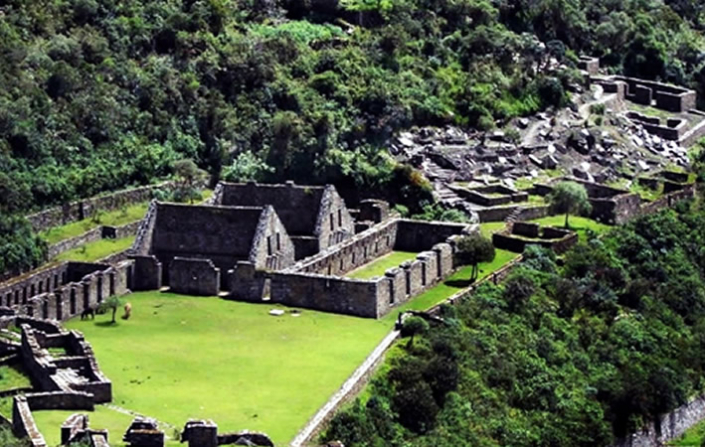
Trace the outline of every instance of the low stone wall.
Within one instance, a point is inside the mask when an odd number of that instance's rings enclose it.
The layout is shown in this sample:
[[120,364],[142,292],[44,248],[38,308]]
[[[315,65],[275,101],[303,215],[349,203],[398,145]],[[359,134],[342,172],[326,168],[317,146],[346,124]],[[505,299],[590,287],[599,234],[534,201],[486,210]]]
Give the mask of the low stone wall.
[[19,438],[27,438],[30,445],[34,447],[47,447],[47,444],[36,425],[35,421],[31,412],[30,407],[25,396],[15,396],[13,400],[13,410],[12,425],[13,433]]
[[72,392],[58,391],[56,392],[50,392],[32,393],[25,396],[30,409],[34,411],[45,410],[79,410],[94,411],[94,400],[91,394],[83,392]]
[[680,119],[668,119],[666,125],[661,125],[661,119],[657,117],[651,117],[634,112],[628,112],[627,117],[638,124],[642,126],[650,133],[665,139],[675,141],[679,141],[686,131],[687,129],[687,121]]
[[26,216],[36,233],[51,228],[90,217],[96,210],[111,211],[126,206],[150,200],[153,196],[155,191],[161,189],[173,189],[174,183],[169,181],[163,183],[119,191],[105,195],[73,202]]
[[520,227],[520,232],[518,234],[516,226],[521,223],[515,223],[513,232],[508,229],[502,232],[494,233],[492,236],[493,245],[497,248],[519,253],[523,253],[527,245],[536,245],[553,250],[557,254],[563,253],[575,245],[578,240],[578,235],[574,232],[558,228],[548,227],[543,227],[541,235],[539,232],[539,226],[535,224],[535,232],[521,231],[528,228],[530,224],[524,224],[526,228]]
[[528,193],[522,191],[518,191],[501,185],[492,185],[474,188],[453,187],[449,185],[448,187],[467,200],[473,203],[484,206],[491,207],[502,205],[514,202],[524,202],[528,200]]
[[547,216],[549,213],[549,208],[547,205],[535,206],[520,206],[512,206],[488,208],[476,210],[480,223],[493,222],[503,222],[513,215],[520,220],[531,220],[541,218]]

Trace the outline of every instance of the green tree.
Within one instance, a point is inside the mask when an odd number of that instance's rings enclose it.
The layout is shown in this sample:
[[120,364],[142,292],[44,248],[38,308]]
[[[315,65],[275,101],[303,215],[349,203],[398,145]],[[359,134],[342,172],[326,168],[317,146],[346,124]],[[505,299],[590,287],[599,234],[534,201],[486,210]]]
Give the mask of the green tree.
[[473,235],[463,237],[458,240],[457,245],[456,259],[458,263],[465,265],[473,265],[470,281],[475,281],[479,274],[478,264],[482,262],[490,262],[494,260],[496,254],[494,245],[491,240],[478,233]]
[[569,229],[569,214],[587,215],[591,212],[592,207],[589,201],[587,192],[584,186],[572,181],[564,181],[557,184],[549,196],[548,200],[554,212],[559,213],[565,213],[565,227]]
[[119,297],[114,294],[103,301],[99,304],[98,309],[100,312],[104,312],[111,311],[112,313],[112,318],[111,323],[114,324],[116,323],[116,314],[117,310],[121,305],[121,301]]
[[183,159],[175,162],[173,166],[174,172],[178,179],[178,186],[176,192],[176,199],[189,200],[192,205],[195,197],[198,197],[198,184],[206,179],[206,172],[200,169],[193,160],[187,159]]
[[222,175],[223,180],[234,182],[244,182],[251,181],[260,182],[264,180],[268,174],[274,173],[274,169],[263,160],[259,158],[249,151],[245,151],[237,155],[234,159],[231,165],[225,168]]
[[402,327],[402,335],[410,337],[409,346],[413,345],[414,336],[425,333],[429,330],[429,326],[428,322],[424,319],[420,317],[416,316],[408,316],[404,321]]

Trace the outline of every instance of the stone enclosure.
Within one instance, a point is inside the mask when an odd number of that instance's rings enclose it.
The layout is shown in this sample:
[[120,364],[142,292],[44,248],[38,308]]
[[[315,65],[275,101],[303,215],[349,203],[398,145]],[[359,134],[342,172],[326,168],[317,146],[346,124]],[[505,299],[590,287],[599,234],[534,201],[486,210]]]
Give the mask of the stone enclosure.
[[561,228],[553,227],[542,227],[538,224],[529,222],[515,222],[507,226],[509,227],[503,231],[494,233],[492,238],[493,244],[496,248],[503,249],[517,253],[523,253],[526,245],[537,245],[551,249],[558,254],[565,252],[577,243],[579,237],[575,232]]
[[[464,225],[441,223],[423,223],[389,217],[388,204],[378,201],[364,201],[354,213],[358,218],[357,223],[333,186],[318,187],[300,186],[289,183],[281,185],[235,184],[221,183],[209,204],[193,206],[153,202],[141,226],[131,253],[134,264],[133,290],[147,290],[167,287],[173,292],[210,296],[219,295],[234,299],[254,302],[269,301],[288,305],[374,318],[384,315],[393,307],[416,295],[446,276],[454,269],[450,238],[471,230]],[[394,250],[414,251],[420,253],[415,261],[387,272],[383,277],[364,281],[343,277],[351,271]]]

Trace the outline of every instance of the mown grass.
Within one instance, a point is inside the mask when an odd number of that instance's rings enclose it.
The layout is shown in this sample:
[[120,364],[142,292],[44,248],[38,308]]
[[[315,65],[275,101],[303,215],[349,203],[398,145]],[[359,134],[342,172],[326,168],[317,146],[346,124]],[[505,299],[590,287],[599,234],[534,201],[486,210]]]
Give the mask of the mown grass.
[[[446,300],[459,291],[472,285],[469,280],[471,274],[472,266],[466,266],[461,268],[455,273],[439,284],[406,303],[396,308],[381,320],[388,321],[392,321],[396,320],[399,313],[409,310],[426,310]],[[478,280],[488,276],[505,265],[518,256],[517,254],[505,250],[497,249],[495,258],[491,263],[479,263],[479,275]]]
[[59,261],[94,262],[116,253],[123,251],[131,247],[136,237],[134,236],[118,239],[103,239],[93,242],[84,245],[62,253],[55,258]]
[[[92,344],[100,366],[113,383],[113,404],[180,427],[190,418],[211,418],[217,422],[221,431],[249,429],[267,432],[278,445],[285,445],[360,364],[391,328],[388,322],[303,310],[298,318],[289,313],[277,318],[267,314],[275,306],[235,302],[214,298],[203,298],[148,292],[133,294],[126,298],[132,305],[132,318],[109,325],[110,315],[98,315],[95,321],[70,320],[66,328],[81,330]],[[111,439],[117,439],[130,422],[122,414],[99,410],[91,419],[93,427],[110,426],[119,431],[111,431]],[[38,420],[40,429],[52,442],[65,415],[42,411]]]
[[[589,229],[590,230],[598,234],[609,230],[613,227],[585,217],[577,216],[569,216],[569,223],[570,229],[577,232],[581,240],[586,240]],[[549,226],[564,227],[565,219],[565,215],[553,215],[531,221],[541,224],[543,226]]]
[[355,279],[369,279],[378,276],[384,276],[386,270],[397,267],[405,261],[415,259],[418,254],[414,252],[394,251],[347,274],[347,277]]

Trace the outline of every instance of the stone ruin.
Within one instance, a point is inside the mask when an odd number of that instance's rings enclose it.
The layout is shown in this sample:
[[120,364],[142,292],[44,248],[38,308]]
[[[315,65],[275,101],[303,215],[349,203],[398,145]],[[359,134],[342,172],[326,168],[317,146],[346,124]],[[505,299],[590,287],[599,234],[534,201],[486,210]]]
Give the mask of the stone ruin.
[[492,236],[493,245],[497,248],[519,253],[523,253],[527,245],[536,245],[553,250],[557,254],[563,253],[575,245],[578,240],[578,236],[575,232],[562,228],[546,226],[544,227],[538,224],[529,222],[515,222],[508,225],[503,231],[495,232]]
[[141,417],[136,417],[132,422],[123,437],[123,441],[130,447],[163,447],[165,444],[165,435],[163,431],[159,429],[157,422],[154,419]]
[[234,445],[251,446],[274,447],[274,444],[266,434],[258,432],[242,431],[243,432],[218,434],[218,429],[217,424],[210,420],[191,420],[186,423],[183,431],[181,435],[181,443],[188,442],[188,447],[215,447],[221,445]]
[[[349,210],[333,186],[320,187],[300,186],[289,183],[282,185],[235,184],[221,183],[208,205],[192,206],[153,202],[141,226],[131,254],[134,263],[133,290],[152,290],[167,287],[173,292],[209,296],[219,295],[231,299],[255,302],[263,301],[332,312],[376,318],[435,284],[453,271],[453,243],[447,239],[473,230],[464,224],[428,223],[399,219],[390,214],[388,203],[377,200],[363,200],[358,210]],[[356,280],[344,277],[347,273],[394,250],[421,252],[416,260],[386,273],[383,277],[369,280]]]
[[90,447],[109,447],[108,440],[108,434],[107,430],[101,429],[102,430],[91,429],[89,426],[89,419],[87,415],[75,413],[67,418],[61,427],[61,445],[69,446],[74,445],[86,445]]

